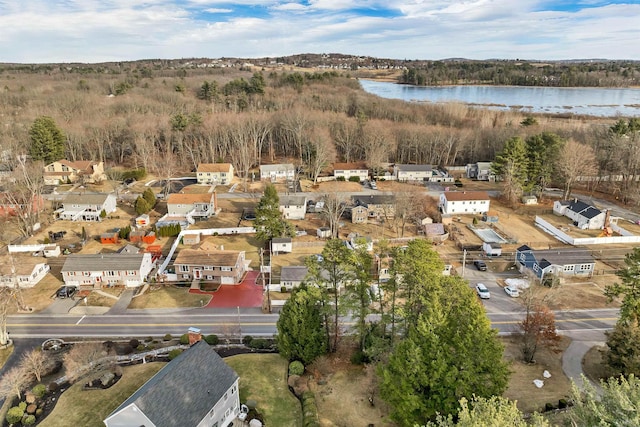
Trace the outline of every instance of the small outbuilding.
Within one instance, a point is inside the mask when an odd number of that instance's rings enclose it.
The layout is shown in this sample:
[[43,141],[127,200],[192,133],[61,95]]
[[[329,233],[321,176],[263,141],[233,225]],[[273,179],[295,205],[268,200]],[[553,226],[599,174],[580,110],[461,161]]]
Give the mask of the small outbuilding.
[[188,233],[190,234],[184,234],[182,240],[183,238],[183,244],[186,245],[192,245],[199,244],[201,240],[201,233],[192,233],[194,234]]
[[136,227],[145,227],[149,225],[150,223],[150,218],[148,214],[143,214],[141,215],[135,219],[135,223]]
[[493,257],[501,256],[502,249],[501,244],[493,242],[484,242],[482,246],[482,249],[486,256]]
[[271,241],[271,250],[273,254],[286,253],[291,253],[293,249],[292,244],[292,238],[273,238]]
[[102,244],[117,244],[119,241],[119,237],[118,232],[108,232],[101,234],[101,235],[100,239]]
[[528,196],[523,196],[521,200],[524,205],[536,205],[538,204],[538,200],[536,196],[534,195],[526,195]]
[[316,233],[318,238],[330,238],[331,236],[331,231],[329,227],[322,227],[318,228]]

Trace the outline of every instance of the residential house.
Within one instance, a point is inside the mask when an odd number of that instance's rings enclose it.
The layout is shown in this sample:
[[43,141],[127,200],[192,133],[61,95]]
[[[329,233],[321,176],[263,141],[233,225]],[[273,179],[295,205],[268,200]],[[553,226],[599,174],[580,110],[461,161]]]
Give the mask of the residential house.
[[462,191],[460,192],[444,192],[440,194],[439,206],[442,213],[446,215],[451,214],[481,214],[489,211],[490,203],[490,199],[488,193],[485,191]]
[[103,162],[87,161],[76,161],[74,162],[62,159],[49,164],[45,166],[43,175],[45,184],[50,185],[58,185],[68,183],[74,183],[78,182],[85,183],[94,183],[107,179],[104,169]]
[[364,195],[360,196],[351,196],[351,219],[353,223],[364,223],[370,220],[381,220],[393,218],[395,210],[395,196],[391,195]]
[[152,257],[150,253],[109,253],[105,254],[72,254],[68,256],[62,268],[62,278],[67,286],[100,288],[99,287],[123,286],[133,288],[141,286],[153,268]]
[[180,193],[170,194],[167,200],[168,217],[182,217],[187,219],[189,223],[193,223],[196,218],[208,218],[216,214],[217,201],[215,192],[211,193],[184,194]]
[[493,182],[497,179],[491,168],[491,162],[478,162],[476,163],[468,164],[466,167],[466,172],[467,178],[474,179],[480,181],[488,181]]
[[273,254],[286,253],[290,253],[293,251],[292,238],[273,238],[271,241],[271,251]]
[[560,277],[583,276],[591,276],[595,268],[595,262],[589,250],[585,248],[576,247],[564,249],[534,250],[525,244],[516,249],[515,261],[518,266],[521,274],[530,269],[541,282],[549,275]]
[[116,211],[116,197],[114,194],[98,193],[74,193],[66,196],[62,202],[63,207],[56,211],[58,218],[62,220],[79,221],[99,221],[103,218],[101,216],[103,211],[107,215]]
[[270,165],[260,165],[259,169],[260,171],[260,180],[268,180],[272,182],[294,180],[295,176],[296,170],[293,164],[274,164]]
[[199,341],[168,364],[144,384],[104,420],[106,427],[131,427],[135,426],[158,427],[192,426],[197,427],[228,427],[235,421],[240,413],[239,388],[239,378],[236,372],[226,364],[213,348],[203,341]]
[[444,224],[440,223],[428,223],[421,226],[423,227],[425,236],[433,242],[436,243],[441,243],[448,239],[449,233],[444,229]]
[[234,169],[232,164],[228,163],[202,163],[198,165],[197,172],[197,182],[200,184],[217,184],[226,185],[230,184],[234,176]]
[[280,279],[280,283],[281,287],[285,287],[289,291],[293,289],[298,287],[305,279],[308,273],[308,268],[305,266],[283,266],[281,269]]
[[247,272],[250,261],[245,260],[245,251],[219,250],[189,249],[182,249],[176,257],[173,263],[178,280],[202,280],[213,283],[217,283],[225,285],[232,285],[241,283],[246,272]]
[[42,258],[29,255],[2,255],[0,258],[0,286],[11,287],[30,288],[34,286],[49,272],[50,268],[48,264],[43,262]]
[[343,179],[348,181],[353,177],[357,177],[361,181],[367,180],[369,177],[369,171],[367,167],[365,162],[353,162],[349,163],[333,163],[334,175],[335,179]]
[[35,195],[32,197],[28,195],[17,193],[0,193],[0,216],[9,216],[29,214],[44,210],[44,198],[40,195]]
[[279,209],[285,219],[296,220],[301,220],[305,218],[306,212],[306,208],[307,200],[306,196],[292,195],[285,195],[279,197]]
[[573,200],[560,200],[554,202],[553,211],[555,214],[568,217],[573,221],[575,225],[581,229],[601,229],[604,227],[606,218],[606,212],[584,202],[575,199]]
[[430,165],[397,164],[396,164],[394,167],[394,179],[401,182],[410,182],[414,181],[427,182],[435,182],[452,183],[456,180],[447,173],[447,172],[435,169]]

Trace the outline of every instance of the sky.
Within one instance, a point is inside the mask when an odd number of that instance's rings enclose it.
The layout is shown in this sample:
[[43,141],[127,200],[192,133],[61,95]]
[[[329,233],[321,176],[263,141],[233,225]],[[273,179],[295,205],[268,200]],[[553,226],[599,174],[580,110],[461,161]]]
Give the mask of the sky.
[[434,59],[457,58],[482,59],[631,59],[640,60],[640,0],[286,0],[243,0],[232,2],[217,0],[0,0],[0,62],[38,63],[59,62],[99,62],[159,58],[276,57],[302,53],[338,53],[396,59]]

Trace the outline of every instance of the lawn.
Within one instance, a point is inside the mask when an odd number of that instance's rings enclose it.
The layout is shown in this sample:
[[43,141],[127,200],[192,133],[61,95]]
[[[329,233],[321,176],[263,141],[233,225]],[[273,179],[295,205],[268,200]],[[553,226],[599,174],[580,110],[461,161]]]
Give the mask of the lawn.
[[245,403],[249,399],[255,400],[257,404],[257,411],[264,415],[265,424],[271,426],[286,427],[291,426],[296,427],[302,425],[302,415],[300,403],[288,389],[286,377],[287,377],[288,362],[277,354],[248,354],[229,357],[224,360],[240,375],[240,395],[241,403]]
[[42,310],[49,306],[52,303],[56,290],[63,285],[63,282],[59,280],[52,274],[47,274],[38,284],[31,288],[22,288],[21,291],[22,297],[26,306],[33,308],[35,312]]
[[140,364],[123,368],[123,377],[115,385],[108,389],[84,391],[82,389],[83,382],[81,381],[75,384],[62,394],[54,410],[39,426],[44,427],[65,427],[69,426],[104,427],[102,420],[121,404],[134,392],[166,364],[155,362],[154,363]]
[[178,287],[169,285],[150,287],[148,291],[141,295],[134,297],[128,308],[132,309],[159,308],[199,307],[208,304],[211,297],[207,295],[197,294],[189,294],[189,287]]
[[13,345],[9,347],[4,349],[0,349],[0,368],[2,368],[12,353],[14,349]]

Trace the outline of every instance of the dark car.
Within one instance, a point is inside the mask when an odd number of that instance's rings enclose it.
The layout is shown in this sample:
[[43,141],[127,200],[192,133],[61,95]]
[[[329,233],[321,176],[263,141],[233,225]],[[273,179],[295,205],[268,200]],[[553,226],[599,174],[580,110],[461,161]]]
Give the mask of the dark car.
[[62,286],[61,289],[60,287],[56,293],[57,297],[62,299],[67,298],[72,298],[75,294],[77,292],[77,288],[73,286]]
[[480,271],[487,271],[487,266],[485,262],[481,260],[478,260],[474,261],[474,266]]

